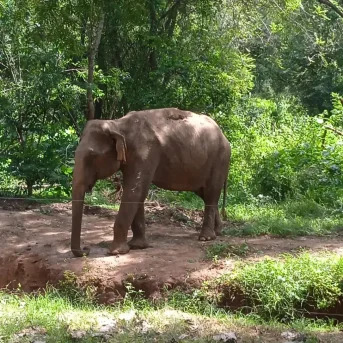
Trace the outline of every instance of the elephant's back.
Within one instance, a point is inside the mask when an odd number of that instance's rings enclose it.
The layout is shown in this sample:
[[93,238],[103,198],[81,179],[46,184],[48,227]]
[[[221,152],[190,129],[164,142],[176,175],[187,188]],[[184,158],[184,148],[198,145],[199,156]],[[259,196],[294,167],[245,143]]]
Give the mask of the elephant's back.
[[202,135],[207,136],[214,136],[226,139],[217,123],[210,117],[204,114],[199,114],[189,111],[181,110],[177,108],[162,108],[160,109],[155,109],[131,112],[127,114],[133,123],[143,122],[155,132],[163,132],[164,136],[172,136],[176,133],[181,135],[187,132],[187,135],[194,134],[198,137]]
[[221,155],[226,151],[230,150],[229,143],[216,122],[211,118],[204,114],[197,114],[190,111],[186,111],[175,108],[163,108],[161,109],[156,109],[131,112],[125,116],[129,123],[130,131],[134,133],[136,141],[145,142],[149,142],[148,144],[157,144],[162,147],[164,152],[178,157],[182,160],[184,156],[192,156],[197,159],[204,159],[208,161],[216,156]]

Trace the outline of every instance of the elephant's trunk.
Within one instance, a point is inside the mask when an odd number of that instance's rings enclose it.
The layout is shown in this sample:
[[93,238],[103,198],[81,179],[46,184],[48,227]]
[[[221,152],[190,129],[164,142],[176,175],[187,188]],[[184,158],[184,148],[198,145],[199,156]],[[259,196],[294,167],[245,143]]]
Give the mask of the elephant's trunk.
[[72,196],[72,222],[71,245],[71,250],[75,257],[80,257],[89,255],[90,249],[85,247],[81,251],[80,241],[83,210],[84,199],[85,193],[85,187],[79,184],[73,183]]

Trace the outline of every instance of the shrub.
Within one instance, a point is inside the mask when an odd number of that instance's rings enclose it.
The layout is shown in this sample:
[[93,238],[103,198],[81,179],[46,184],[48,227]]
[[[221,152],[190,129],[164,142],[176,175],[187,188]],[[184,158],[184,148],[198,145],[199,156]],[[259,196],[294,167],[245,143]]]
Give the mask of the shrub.
[[295,256],[285,255],[280,259],[273,259],[267,258],[257,263],[250,262],[243,265],[237,265],[233,273],[221,277],[218,282],[221,289],[226,288],[239,290],[249,302],[253,311],[266,319],[271,319],[275,318],[285,320],[293,319],[299,316],[306,308],[313,309],[326,309],[336,304],[342,295],[343,287],[343,258],[333,254],[323,254],[314,256],[306,252]]

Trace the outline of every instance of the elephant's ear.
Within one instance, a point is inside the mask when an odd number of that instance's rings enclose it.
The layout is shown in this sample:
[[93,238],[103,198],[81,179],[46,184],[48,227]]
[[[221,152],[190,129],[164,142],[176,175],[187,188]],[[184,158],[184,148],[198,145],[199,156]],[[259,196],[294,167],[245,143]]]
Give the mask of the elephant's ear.
[[124,136],[122,135],[117,131],[115,129],[114,125],[108,124],[110,123],[105,123],[103,128],[105,132],[111,136],[116,142],[116,146],[117,158],[118,161],[123,161],[121,162],[126,163],[126,150],[127,152],[126,142]]

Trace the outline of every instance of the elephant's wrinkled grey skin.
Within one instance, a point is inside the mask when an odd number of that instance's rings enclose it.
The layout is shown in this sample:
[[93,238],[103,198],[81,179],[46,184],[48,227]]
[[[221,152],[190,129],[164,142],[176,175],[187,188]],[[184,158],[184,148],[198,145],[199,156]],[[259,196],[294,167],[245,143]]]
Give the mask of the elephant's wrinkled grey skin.
[[[120,169],[123,175],[123,192],[119,211],[113,227],[114,235],[109,254],[123,254],[128,252],[130,248],[146,248],[148,243],[145,237],[144,204],[151,183],[163,189],[179,191],[192,191],[202,198],[205,204],[203,225],[199,236],[199,240],[213,240],[220,234],[222,225],[218,209],[218,203],[221,191],[224,186],[224,207],[226,195],[226,182],[228,174],[231,152],[230,144],[214,121],[207,116],[171,108],[131,112],[117,120],[92,120],[87,123],[75,153],[75,165],[73,173],[71,250],[77,258],[89,254],[89,248],[80,249],[80,240],[84,195],[91,190],[97,180],[108,178]],[[128,228],[133,230],[133,238],[127,243]]]

